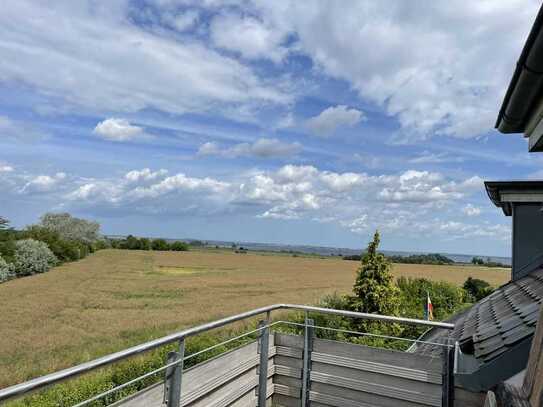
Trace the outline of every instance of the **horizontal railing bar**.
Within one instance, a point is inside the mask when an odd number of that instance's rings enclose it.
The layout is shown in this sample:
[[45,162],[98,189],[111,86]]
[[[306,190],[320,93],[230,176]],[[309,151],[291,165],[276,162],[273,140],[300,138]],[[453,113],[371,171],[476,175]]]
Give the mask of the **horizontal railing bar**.
[[275,304],[235,315],[191,328],[151,341],[87,362],[19,384],[0,390],[0,401],[18,397],[31,392],[94,370],[143,353],[182,339],[192,336],[261,314],[283,309],[298,310],[337,315],[352,318],[425,326],[446,329],[454,329],[454,324],[372,314],[293,304]]
[[[385,339],[405,341],[415,343],[413,344],[419,343],[437,346],[446,347],[455,347],[452,345],[442,343],[425,341],[417,339],[404,338],[386,335],[376,334],[369,333],[335,328],[321,326],[315,325],[311,325],[312,328],[337,332],[353,334],[364,336],[380,338]],[[289,321],[277,321],[283,324],[292,325],[302,327],[306,327],[306,324],[301,323],[297,323]]]

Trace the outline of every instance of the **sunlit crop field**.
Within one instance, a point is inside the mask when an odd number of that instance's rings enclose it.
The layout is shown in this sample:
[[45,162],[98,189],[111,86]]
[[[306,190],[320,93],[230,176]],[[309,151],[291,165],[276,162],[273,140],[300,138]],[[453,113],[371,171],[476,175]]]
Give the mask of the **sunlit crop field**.
[[[338,259],[250,253],[238,254],[228,251],[152,252],[104,250],[76,263],[67,264],[44,274],[11,281],[0,285],[0,387],[18,382],[84,361],[193,325],[256,307],[279,302],[314,304],[323,294],[333,292],[348,293],[352,286],[358,262]],[[484,279],[493,285],[501,285],[509,279],[509,270],[466,266],[433,266],[396,264],[393,270],[395,276],[422,277],[462,284],[468,276]]]

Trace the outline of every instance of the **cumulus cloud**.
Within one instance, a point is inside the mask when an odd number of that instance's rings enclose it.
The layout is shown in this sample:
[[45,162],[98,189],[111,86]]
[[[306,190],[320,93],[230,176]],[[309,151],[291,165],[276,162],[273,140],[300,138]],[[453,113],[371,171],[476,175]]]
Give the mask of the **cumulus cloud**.
[[466,215],[471,217],[475,216],[479,216],[481,213],[481,208],[473,205],[471,204],[467,204],[462,208],[462,212]]
[[230,147],[222,147],[218,144],[214,142],[207,142],[200,146],[198,151],[198,155],[203,156],[211,156],[211,155],[227,157],[227,158],[248,157],[266,158],[285,157],[291,156],[297,154],[302,150],[302,145],[296,142],[294,143],[283,142],[277,139],[261,138],[252,143],[240,143]]
[[166,176],[169,172],[165,169],[161,169],[153,172],[150,168],[145,168],[141,170],[136,170],[130,171],[125,174],[125,179],[131,182],[150,181]]
[[253,2],[261,18],[280,32],[296,34],[296,49],[311,58],[318,70],[332,77],[346,81],[363,99],[383,108],[387,114],[397,118],[404,132],[418,138],[439,135],[458,137],[474,137],[492,128],[500,102],[527,34],[540,5],[534,0],[518,0],[506,2],[483,1],[466,8],[464,3],[458,0],[429,4],[398,1],[314,2],[308,3],[293,0],[278,2]]
[[[169,174],[168,170],[145,168],[131,170],[119,177],[85,178],[69,177],[65,174],[9,176],[10,185],[21,185],[17,193],[55,192],[66,208],[75,208],[91,212],[121,215],[134,214],[165,214],[179,216],[206,216],[234,213],[270,220],[299,220],[332,223],[355,234],[365,234],[377,229],[393,234],[413,233],[450,239],[465,237],[486,237],[504,241],[509,237],[508,227],[475,220],[475,212],[482,209],[474,204],[466,204],[465,200],[471,198],[476,191],[470,186],[472,177],[464,179],[453,179],[441,173],[410,170],[394,174],[374,175],[363,173],[326,171],[313,166],[289,164],[274,170],[241,172],[233,176],[199,177],[181,173]],[[466,223],[462,216],[472,214],[474,223]]]
[[280,62],[284,58],[287,53],[287,49],[281,45],[285,38],[283,33],[273,27],[269,27],[261,21],[251,16],[241,16],[228,13],[216,16],[211,22],[210,27],[210,34],[213,44],[220,48],[232,51],[239,52],[244,58],[251,59],[270,59],[276,62]]
[[48,175],[39,175],[32,178],[25,184],[21,190],[22,193],[45,192],[49,192],[57,188],[66,178],[66,174],[63,172],[58,172],[52,176]]
[[143,135],[143,130],[141,127],[130,124],[126,119],[110,118],[98,123],[93,131],[94,133],[107,140],[121,142],[133,140]]
[[365,116],[363,112],[353,108],[349,108],[344,105],[339,105],[334,107],[330,107],[324,110],[318,115],[309,119],[306,124],[309,129],[317,135],[323,137],[329,136],[336,132],[338,128],[345,127],[351,127],[364,120],[365,120]]
[[11,166],[6,164],[1,164],[0,162],[0,173],[4,173],[13,172],[14,170],[15,169]]

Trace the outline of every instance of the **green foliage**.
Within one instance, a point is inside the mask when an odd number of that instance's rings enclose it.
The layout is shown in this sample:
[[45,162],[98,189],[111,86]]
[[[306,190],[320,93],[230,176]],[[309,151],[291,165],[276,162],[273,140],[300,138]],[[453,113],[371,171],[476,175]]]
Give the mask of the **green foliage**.
[[14,277],[14,273],[12,264],[7,263],[0,255],[0,283],[8,280]]
[[57,264],[58,260],[49,248],[46,243],[32,239],[24,239],[16,242],[16,246],[13,265],[15,274],[18,276],[23,276],[47,272],[52,267]]
[[423,254],[417,255],[401,256],[397,255],[387,256],[390,261],[394,263],[417,264],[429,264],[436,265],[453,264],[454,260],[440,254],[434,253],[436,254]]
[[464,290],[471,296],[474,302],[478,301],[482,299],[491,294],[493,290],[490,284],[483,280],[470,277],[468,277],[463,286]]
[[367,251],[362,258],[353,289],[354,295],[351,299],[352,309],[359,312],[370,313],[376,313],[384,315],[397,315],[399,303],[399,290],[394,284],[391,272],[391,263],[387,260],[383,254],[377,251],[380,241],[379,233],[376,231],[373,238],[373,241],[369,243]]
[[185,242],[177,241],[176,241],[171,244],[170,245],[170,250],[175,251],[187,251],[189,250],[189,246]]
[[148,251],[152,249],[151,243],[150,239],[146,238],[140,238],[140,250],[146,250]]
[[46,243],[49,248],[57,258],[61,262],[75,261],[85,257],[87,252],[88,252],[87,245],[81,242],[73,241],[62,239],[59,233],[50,229],[37,225],[33,225],[28,227],[22,232],[21,237],[27,239],[34,239]]
[[484,260],[482,258],[478,257],[473,257],[471,261],[472,264],[478,265],[482,265],[484,264]]
[[169,244],[163,239],[154,239],[152,242],[152,250],[159,251],[167,251],[171,248],[169,248]]
[[[453,260],[447,257],[440,254],[421,254],[419,255],[411,255],[407,256],[393,255],[385,256],[389,261],[393,263],[418,264],[429,264],[436,265],[453,264],[454,262]],[[348,256],[343,256],[343,260],[347,260],[360,261],[363,256],[359,255],[346,255]]]

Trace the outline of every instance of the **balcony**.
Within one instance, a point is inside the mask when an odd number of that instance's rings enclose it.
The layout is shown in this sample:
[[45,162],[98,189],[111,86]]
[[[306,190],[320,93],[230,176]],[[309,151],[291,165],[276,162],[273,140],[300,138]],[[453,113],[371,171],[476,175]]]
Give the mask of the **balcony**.
[[[170,352],[163,366],[74,405],[80,407],[106,401],[114,394],[138,382],[151,377],[160,377],[161,381],[110,405],[122,407],[197,406],[301,406],[374,407],[452,406],[454,398],[461,401],[462,406],[480,406],[481,397],[454,387],[454,344],[424,341],[345,330],[328,326],[315,325],[311,316],[318,314],[329,314],[341,317],[450,330],[454,328],[452,324],[289,304],[277,304],[219,320],[192,328],[24,383],[0,390],[0,401],[23,396],[46,387],[170,344],[176,344],[176,351]],[[185,339],[244,320],[262,316],[257,328],[189,355],[185,355]],[[351,336],[367,336],[386,340],[405,341],[407,345],[421,345],[436,347],[439,351],[430,356],[356,344],[335,340],[323,339],[319,332],[337,332]],[[189,368],[183,369],[189,360],[223,346],[241,341],[241,345]],[[285,310],[304,312],[302,323],[285,319]],[[272,319],[272,314],[278,313],[278,318]],[[284,333],[287,326],[291,333]]]

